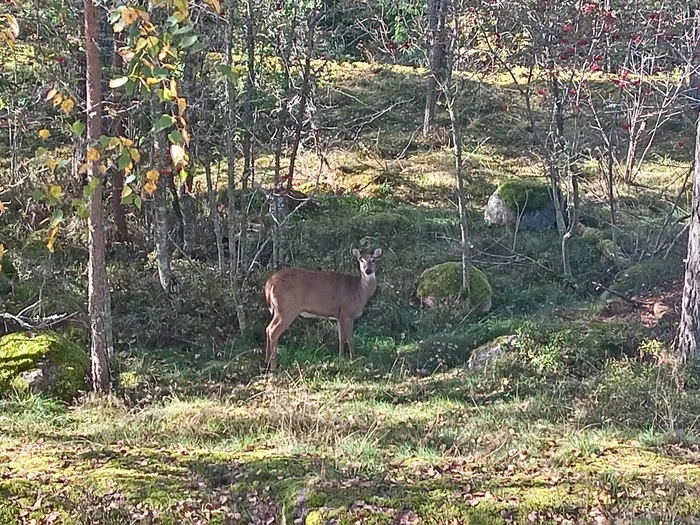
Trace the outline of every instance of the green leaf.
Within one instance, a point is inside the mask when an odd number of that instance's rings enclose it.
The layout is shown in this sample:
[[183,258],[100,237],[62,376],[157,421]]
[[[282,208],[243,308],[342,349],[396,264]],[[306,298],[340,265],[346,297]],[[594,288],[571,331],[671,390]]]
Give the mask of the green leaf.
[[167,129],[174,124],[175,120],[172,116],[164,114],[154,125],[154,131],[159,132]]
[[83,197],[87,198],[91,197],[94,193],[100,182],[97,177],[92,177],[84,187],[83,185]]
[[188,25],[184,25],[175,30],[174,33],[176,35],[185,34],[191,32],[192,28]]
[[51,227],[51,228],[56,226],[62,222],[64,217],[63,210],[61,209],[58,209],[54,210],[51,216],[51,222],[49,227]]
[[129,81],[129,77],[125,76],[120,77],[109,80],[109,87],[113,89],[119,88],[120,87],[124,85]]
[[33,200],[38,202],[42,200],[44,197],[44,195],[40,190],[36,189],[38,190],[34,190],[31,194]]
[[195,53],[202,51],[206,49],[206,45],[205,44],[201,42],[198,42],[193,46],[191,51]]
[[189,175],[187,171],[183,169],[182,169],[179,174],[179,177],[181,182],[185,182],[187,179]]
[[126,85],[126,89],[125,90],[128,95],[133,95],[136,84],[133,80],[129,80]]
[[127,205],[132,204],[132,203],[134,199],[134,195],[135,194],[131,193],[127,195],[122,197],[121,199],[121,203],[125,205]]
[[178,130],[174,130],[168,135],[168,139],[169,139],[171,143],[175,144],[183,141],[182,133]]
[[100,145],[105,148],[110,145],[111,139],[112,137],[107,136],[105,135],[101,135],[99,139]]
[[134,195],[134,205],[140,210],[142,206],[142,200],[140,196],[136,195]]
[[124,170],[131,162],[131,157],[128,151],[129,150],[127,150],[119,156],[118,161],[118,166],[119,170]]
[[86,127],[81,121],[76,121],[71,125],[71,129],[74,135],[79,136],[85,131]]
[[221,74],[228,77],[231,73],[232,69],[230,65],[222,63],[218,65],[218,69]]
[[192,46],[197,40],[197,35],[188,35],[183,38],[181,42],[181,46],[184,48]]

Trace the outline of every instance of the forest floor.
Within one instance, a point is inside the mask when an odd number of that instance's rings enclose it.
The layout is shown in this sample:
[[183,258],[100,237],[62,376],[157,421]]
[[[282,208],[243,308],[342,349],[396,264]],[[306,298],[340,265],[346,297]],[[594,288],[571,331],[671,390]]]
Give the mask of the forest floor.
[[[359,357],[352,362],[338,359],[333,323],[299,319],[282,338],[279,374],[260,375],[262,336],[267,317],[260,292],[269,269],[254,273],[242,291],[249,323],[247,336],[240,338],[229,292],[221,286],[212,260],[178,258],[173,262],[187,302],[187,315],[175,317],[155,284],[155,266],[144,245],[110,247],[109,260],[117,353],[114,362],[117,387],[111,399],[82,398],[69,406],[42,397],[19,395],[0,399],[0,523],[297,523],[316,524],[613,523],[700,523],[700,374],[689,370],[681,391],[674,375],[671,345],[677,320],[683,263],[683,241],[670,245],[681,225],[663,226],[684,213],[671,205],[688,168],[691,153],[682,142],[692,136],[682,122],[666,132],[640,173],[638,185],[619,188],[619,254],[608,253],[604,184],[593,166],[583,182],[585,235],[571,241],[573,279],[562,279],[558,234],[491,230],[483,224],[483,206],[500,181],[508,177],[535,178],[543,171],[532,154],[512,90],[497,78],[471,96],[464,123],[469,171],[468,197],[474,264],[485,272],[494,288],[493,309],[487,316],[470,316],[459,308],[422,310],[414,299],[415,280],[428,265],[459,258],[458,223],[454,207],[451,151],[446,144],[416,142],[422,109],[420,73],[405,68],[349,64],[332,71],[324,127],[357,136],[352,146],[327,150],[325,169],[311,150],[300,158],[299,184],[311,193],[321,189],[313,207],[298,213],[288,230],[289,251],[295,265],[355,272],[349,249],[383,247],[378,290],[355,329]],[[7,307],[26,305],[42,297],[44,314],[85,310],[85,256],[80,237],[61,236],[53,254],[17,233],[24,227],[10,224],[3,230],[22,279],[5,301]],[[466,365],[472,350],[504,334],[517,336],[518,347],[481,372]],[[79,340],[85,337],[85,318],[78,314],[64,331]],[[261,156],[257,169],[265,174],[270,159]],[[601,294],[594,281],[623,296]]]

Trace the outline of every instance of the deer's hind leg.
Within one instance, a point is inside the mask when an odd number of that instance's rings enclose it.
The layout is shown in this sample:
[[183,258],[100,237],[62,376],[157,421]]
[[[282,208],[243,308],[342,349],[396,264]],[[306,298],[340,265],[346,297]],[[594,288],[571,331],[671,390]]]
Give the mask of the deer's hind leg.
[[284,333],[291,324],[294,319],[293,318],[287,321],[275,311],[272,319],[266,328],[266,360],[267,368],[271,371],[277,370],[277,362],[278,344],[280,336]]

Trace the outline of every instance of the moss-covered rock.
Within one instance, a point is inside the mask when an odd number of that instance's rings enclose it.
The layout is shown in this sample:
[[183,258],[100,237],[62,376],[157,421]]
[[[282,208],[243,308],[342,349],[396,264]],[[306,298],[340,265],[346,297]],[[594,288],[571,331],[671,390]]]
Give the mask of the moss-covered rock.
[[[432,299],[459,299],[463,300],[467,298],[462,287],[462,262],[445,262],[432,267],[425,270],[418,279],[416,287],[417,295],[421,300]],[[485,274],[477,268],[470,266],[469,305],[476,310],[485,312],[491,308],[492,288]]]
[[521,212],[526,211],[534,211],[542,209],[552,201],[550,191],[548,186],[530,182],[518,180],[508,180],[501,183],[496,191],[510,209]]
[[85,350],[63,337],[53,332],[32,333],[24,332],[9,334],[0,339],[0,394],[15,391],[43,392],[64,400],[70,400],[86,387],[86,375],[89,363],[89,357]]

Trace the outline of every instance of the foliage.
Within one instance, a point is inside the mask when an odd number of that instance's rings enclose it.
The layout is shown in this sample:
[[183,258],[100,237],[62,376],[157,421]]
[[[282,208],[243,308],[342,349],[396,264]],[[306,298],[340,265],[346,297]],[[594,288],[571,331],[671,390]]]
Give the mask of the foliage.
[[49,386],[48,393],[64,400],[70,400],[86,387],[86,377],[89,360],[86,352],[75,344],[58,334],[50,332],[38,333],[16,333],[3,336],[0,340],[0,392],[7,394],[12,391],[25,391],[28,387],[21,374],[37,367],[38,362],[48,362],[56,367],[57,376],[54,382]]

